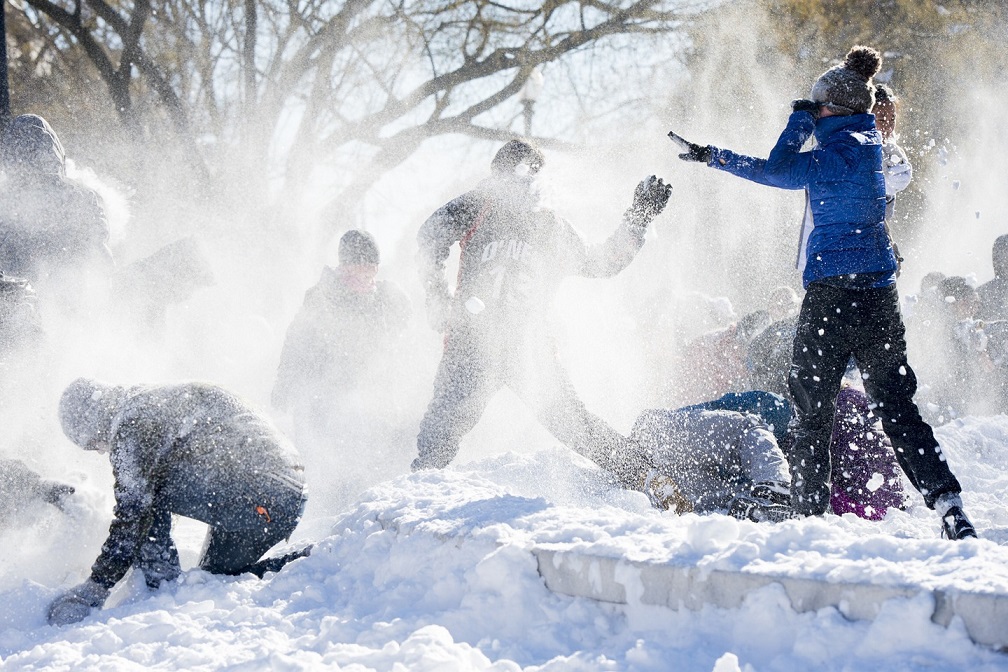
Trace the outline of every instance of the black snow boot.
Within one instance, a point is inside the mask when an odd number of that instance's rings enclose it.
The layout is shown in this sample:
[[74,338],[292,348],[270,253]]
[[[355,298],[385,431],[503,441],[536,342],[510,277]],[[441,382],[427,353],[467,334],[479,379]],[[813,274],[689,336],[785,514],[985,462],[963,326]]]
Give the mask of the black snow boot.
[[952,506],[942,517],[942,537],[952,540],[960,540],[968,538],[978,538],[974,527],[960,506]]

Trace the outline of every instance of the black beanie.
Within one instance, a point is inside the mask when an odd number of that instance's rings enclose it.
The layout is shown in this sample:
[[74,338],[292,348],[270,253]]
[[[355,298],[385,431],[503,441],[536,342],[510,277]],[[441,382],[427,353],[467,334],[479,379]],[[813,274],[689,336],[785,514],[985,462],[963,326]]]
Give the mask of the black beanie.
[[339,244],[338,257],[340,265],[372,264],[376,265],[380,264],[380,255],[378,247],[372,235],[365,231],[353,229],[346,232],[341,238]]
[[541,151],[527,141],[514,139],[507,142],[496,154],[491,163],[492,172],[496,174],[514,174],[518,166],[524,163],[529,167],[531,173],[536,173],[544,165],[544,157]]

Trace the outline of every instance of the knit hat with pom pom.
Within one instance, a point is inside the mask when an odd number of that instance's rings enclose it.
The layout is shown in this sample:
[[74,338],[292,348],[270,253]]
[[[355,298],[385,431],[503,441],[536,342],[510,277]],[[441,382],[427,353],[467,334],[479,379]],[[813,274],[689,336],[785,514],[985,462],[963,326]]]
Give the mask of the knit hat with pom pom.
[[869,112],[875,104],[875,87],[871,81],[873,76],[879,71],[881,64],[881,56],[875,49],[865,46],[853,46],[847,54],[844,63],[831,68],[820,76],[813,87],[810,96],[812,100],[825,106],[838,115],[860,114]]

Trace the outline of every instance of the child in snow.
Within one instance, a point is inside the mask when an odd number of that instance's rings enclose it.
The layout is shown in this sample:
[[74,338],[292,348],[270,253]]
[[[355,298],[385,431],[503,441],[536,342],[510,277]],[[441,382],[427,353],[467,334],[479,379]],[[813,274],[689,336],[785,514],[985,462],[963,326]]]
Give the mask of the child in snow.
[[[850,50],[843,63],[824,72],[812,88],[810,99],[794,101],[788,123],[767,159],[744,156],[728,150],[691,143],[670,132],[670,136],[683,150],[679,158],[709,166],[761,184],[806,192],[809,227],[805,227],[802,245],[804,297],[796,333],[789,386],[796,405],[797,428],[791,463],[792,501],[796,510],[805,515],[822,515],[830,505],[830,440],[836,397],[849,360],[854,357],[903,470],[921,492],[927,505],[939,512],[944,536],[954,539],[977,536],[963,509],[959,485],[929,427],[912,400],[918,383],[906,357],[905,331],[895,282],[897,262],[885,223],[886,192],[883,171],[883,140],[869,111],[876,100],[872,79],[882,64],[877,50],[859,45]],[[800,151],[813,134],[818,144],[810,151]]]
[[259,575],[276,570],[299,553],[259,560],[271,547],[290,536],[299,521],[305,504],[303,470],[294,449],[270,423],[246,403],[220,387],[201,383],[128,387],[108,385],[82,378],[68,385],[61,398],[58,412],[65,435],[82,448],[108,454],[115,478],[115,519],[87,580],[56,599],[49,607],[48,621],[56,626],[76,622],[104,603],[112,587],[122,579],[131,567],[138,566],[151,589],[180,575],[179,556],[170,534],[172,513],[203,521],[210,526],[199,567],[211,573],[235,575],[249,571]]

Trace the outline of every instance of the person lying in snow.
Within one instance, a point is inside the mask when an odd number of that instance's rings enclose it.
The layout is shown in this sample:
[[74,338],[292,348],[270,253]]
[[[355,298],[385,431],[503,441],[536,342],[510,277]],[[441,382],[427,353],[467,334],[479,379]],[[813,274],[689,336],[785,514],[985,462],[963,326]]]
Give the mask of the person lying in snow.
[[16,459],[0,459],[0,526],[4,526],[16,520],[17,516],[36,503],[48,503],[62,509],[65,499],[76,491],[73,486],[42,478],[39,474],[27,466],[23,461]]
[[651,455],[653,467],[645,477],[644,490],[657,508],[672,509],[678,513],[691,512],[702,513],[723,512],[737,518],[758,521],[779,521],[796,517],[790,505],[790,477],[787,463],[768,425],[755,415],[726,410],[711,410],[695,407],[676,409],[655,409],[644,411],[635,423],[630,435]]
[[262,576],[266,571],[276,571],[287,561],[307,554],[308,549],[276,558],[259,561],[272,546],[289,537],[300,520],[306,501],[303,469],[293,447],[268,420],[235,395],[213,384],[193,383],[157,386],[113,386],[82,378],[67,386],[58,405],[60,421],[66,436],[82,448],[108,454],[115,478],[115,518],[88,580],[52,601],[48,613],[49,623],[60,626],[84,619],[92,609],[103,605],[112,587],[134,566],[139,567],[151,589],[180,575],[179,555],[170,534],[172,513],[208,523],[209,528],[199,568],[212,573],[232,575],[249,572]]

